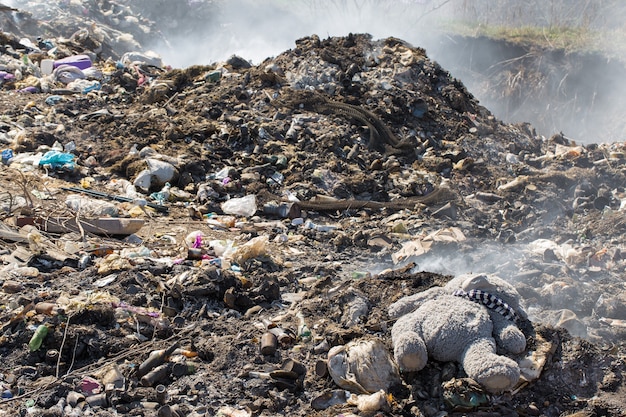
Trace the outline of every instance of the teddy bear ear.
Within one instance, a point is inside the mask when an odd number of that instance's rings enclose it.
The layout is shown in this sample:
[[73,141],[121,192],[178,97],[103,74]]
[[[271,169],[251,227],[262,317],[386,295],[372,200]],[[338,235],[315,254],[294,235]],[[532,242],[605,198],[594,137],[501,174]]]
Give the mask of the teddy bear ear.
[[478,275],[471,275],[466,278],[461,284],[461,288],[466,291],[474,289],[479,289],[485,291],[493,290],[496,287],[488,276],[483,274]]

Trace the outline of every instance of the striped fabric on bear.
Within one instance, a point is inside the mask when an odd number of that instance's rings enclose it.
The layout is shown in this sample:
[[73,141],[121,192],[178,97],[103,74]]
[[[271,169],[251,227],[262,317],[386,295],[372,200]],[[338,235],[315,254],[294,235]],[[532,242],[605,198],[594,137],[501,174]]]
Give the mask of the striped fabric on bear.
[[518,316],[514,309],[511,307],[504,301],[496,296],[484,291],[475,289],[468,292],[458,288],[452,295],[468,298],[471,301],[485,305],[488,308],[493,310],[502,315],[506,318],[515,322],[518,322]]

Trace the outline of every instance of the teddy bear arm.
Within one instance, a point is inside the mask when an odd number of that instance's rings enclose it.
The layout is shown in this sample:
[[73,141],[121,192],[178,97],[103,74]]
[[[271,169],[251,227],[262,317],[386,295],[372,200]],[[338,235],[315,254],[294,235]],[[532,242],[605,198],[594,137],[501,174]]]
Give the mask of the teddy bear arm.
[[495,312],[490,314],[493,324],[493,335],[499,350],[507,353],[518,354],[522,352],[526,349],[526,339],[523,333],[514,322]]
[[429,289],[412,295],[403,297],[391,304],[388,310],[388,315],[392,318],[397,318],[413,311],[425,302],[445,293],[442,287],[433,287]]

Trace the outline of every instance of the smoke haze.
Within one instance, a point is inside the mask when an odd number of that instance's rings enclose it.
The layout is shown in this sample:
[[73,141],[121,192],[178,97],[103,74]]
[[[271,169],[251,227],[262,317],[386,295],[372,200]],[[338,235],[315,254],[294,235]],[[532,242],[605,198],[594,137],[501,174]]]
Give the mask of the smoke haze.
[[[220,62],[235,54],[256,64],[294,47],[298,38],[315,34],[323,38],[358,33],[369,33],[376,39],[393,36],[425,48],[430,58],[438,62],[455,77],[459,78],[485,107],[505,122],[529,122],[545,137],[562,132],[569,138],[582,143],[600,143],[622,141],[626,135],[626,125],[619,112],[621,98],[626,92],[626,87],[622,81],[626,75],[623,66],[604,57],[592,57],[586,62],[571,60],[567,54],[533,55],[524,50],[503,47],[503,43],[469,40],[451,36],[441,29],[452,22],[467,22],[479,26],[521,28],[531,25],[544,28],[563,27],[620,31],[626,8],[617,6],[611,8],[580,0],[567,0],[518,2],[506,1],[502,2],[450,0],[406,0],[402,1],[352,0],[303,0],[297,1],[263,0],[210,1],[186,1],[184,9],[177,8],[177,15],[162,25],[166,41],[158,41],[148,46],[160,54],[169,65],[176,67]],[[155,1],[149,12],[152,18],[163,13]]]
[[[269,0],[261,2],[249,0],[218,2],[219,10],[209,21],[192,23],[198,29],[191,34],[182,26],[182,36],[177,28],[168,37],[169,45],[157,44],[153,45],[173,67],[183,67],[193,64],[207,64],[225,59],[234,53],[257,64],[269,57],[275,56],[283,51],[294,47],[295,39],[317,33],[321,38],[332,36],[344,36],[350,33],[369,33],[375,38],[395,36],[417,45],[431,34],[435,26],[422,18],[438,2],[428,1],[305,1],[290,2],[278,0]],[[196,2],[187,4],[191,16],[203,5]],[[420,25],[419,30],[413,30],[416,23]]]

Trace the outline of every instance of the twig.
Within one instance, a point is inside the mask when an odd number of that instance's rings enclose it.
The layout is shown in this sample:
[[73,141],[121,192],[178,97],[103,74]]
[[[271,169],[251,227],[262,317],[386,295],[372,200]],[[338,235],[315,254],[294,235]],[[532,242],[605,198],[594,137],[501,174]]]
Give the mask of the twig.
[[422,19],[427,16],[427,15],[432,13],[446,5],[446,4],[450,2],[450,0],[446,0],[441,3],[441,4],[433,6],[430,10],[427,11],[422,14],[416,19],[415,24],[416,24]]
[[607,155],[607,153],[605,149],[602,149],[601,151],[606,162],[610,170],[615,171],[616,171],[612,165],[609,159],[609,155]]
[[548,44],[551,49],[554,49],[554,46],[546,34],[546,29],[544,26],[542,29],[542,34],[545,40]]
[[71,368],[72,370],[75,360],[78,342],[79,341],[78,337],[76,337],[75,344],[72,354],[72,359],[69,367],[67,372],[65,376],[69,375],[71,372]]
[[[141,341],[141,337],[142,335],[140,331],[140,322],[139,320],[135,320],[136,328],[137,338],[140,342]],[[154,331],[156,331],[156,327],[155,326]]]
[[177,92],[171,96],[163,105],[162,107],[166,107],[167,106],[177,97],[178,97],[179,93]]
[[[166,293],[164,290],[161,294],[161,304],[160,313],[163,314],[163,308],[165,304],[166,297]],[[157,331],[157,327],[156,324],[153,328],[152,338],[154,339],[156,335]]]
[[86,242],[86,239],[85,232],[80,221],[80,210],[81,209],[77,210],[75,219],[76,221],[77,226],[81,235],[81,240],[82,242]]
[[66,339],[69,327],[70,322],[72,315],[68,315],[67,321],[64,333],[61,345],[59,349],[59,353],[57,361],[56,372],[56,378],[59,378],[59,372],[62,355],[62,353]]
[[29,207],[33,209],[34,205],[31,194],[28,190],[28,182],[29,182],[26,178],[23,172],[19,170],[15,170],[21,176],[22,180],[19,184],[22,188],[23,189],[25,198],[29,204]]

